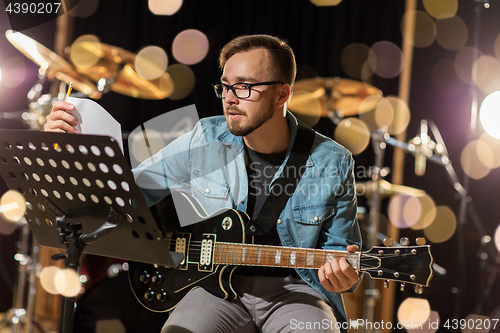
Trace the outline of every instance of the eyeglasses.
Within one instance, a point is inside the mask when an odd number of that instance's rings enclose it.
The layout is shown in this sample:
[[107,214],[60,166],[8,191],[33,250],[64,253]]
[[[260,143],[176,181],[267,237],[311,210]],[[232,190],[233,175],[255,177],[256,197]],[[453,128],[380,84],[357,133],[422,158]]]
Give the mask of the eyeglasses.
[[248,84],[250,83],[236,83],[232,85],[228,85],[223,83],[215,84],[211,85],[214,87],[215,93],[218,98],[224,99],[227,95],[228,91],[231,90],[236,97],[240,99],[248,99],[251,95],[251,88],[255,86],[265,85],[284,84],[284,82],[278,81],[270,81],[268,82],[263,82]]

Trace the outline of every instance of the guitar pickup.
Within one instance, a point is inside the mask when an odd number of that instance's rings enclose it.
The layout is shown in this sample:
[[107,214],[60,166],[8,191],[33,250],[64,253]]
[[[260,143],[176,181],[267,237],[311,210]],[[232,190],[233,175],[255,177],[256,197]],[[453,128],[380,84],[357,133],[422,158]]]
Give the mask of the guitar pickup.
[[215,244],[215,240],[216,234],[203,234],[199,264],[199,271],[212,272],[213,270],[213,257]]
[[184,258],[184,260],[178,265],[177,269],[187,270],[188,254],[187,249],[189,246],[191,234],[189,233],[179,233],[177,238],[175,240],[175,252],[178,253],[183,254]]

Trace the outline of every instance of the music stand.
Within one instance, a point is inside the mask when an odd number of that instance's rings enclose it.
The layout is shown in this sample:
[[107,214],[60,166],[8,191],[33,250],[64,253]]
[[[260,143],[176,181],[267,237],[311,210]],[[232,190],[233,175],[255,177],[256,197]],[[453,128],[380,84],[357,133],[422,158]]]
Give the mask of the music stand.
[[[27,207],[25,216],[29,226],[39,243],[45,246],[67,249],[67,254],[53,259],[65,259],[68,268],[78,270],[79,260],[82,253],[86,253],[172,267],[176,267],[183,259],[183,255],[169,251],[169,247],[165,244],[160,230],[135,182],[127,161],[123,155],[116,141],[112,137],[76,134],[68,134],[21,130],[0,130],[0,173],[9,189],[18,191],[24,195]],[[65,298],[62,322],[62,332],[72,332],[73,326],[74,297]]]

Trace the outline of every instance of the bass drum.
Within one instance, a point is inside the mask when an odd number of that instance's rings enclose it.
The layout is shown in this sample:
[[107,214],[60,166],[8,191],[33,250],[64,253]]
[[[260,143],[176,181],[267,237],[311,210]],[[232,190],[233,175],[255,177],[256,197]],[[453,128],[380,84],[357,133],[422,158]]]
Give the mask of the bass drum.
[[78,300],[74,318],[74,333],[107,333],[160,332],[164,324],[168,317],[168,313],[156,313],[148,310],[141,305],[136,299],[131,290],[128,278],[127,272],[122,272],[114,277],[107,277],[88,289]]

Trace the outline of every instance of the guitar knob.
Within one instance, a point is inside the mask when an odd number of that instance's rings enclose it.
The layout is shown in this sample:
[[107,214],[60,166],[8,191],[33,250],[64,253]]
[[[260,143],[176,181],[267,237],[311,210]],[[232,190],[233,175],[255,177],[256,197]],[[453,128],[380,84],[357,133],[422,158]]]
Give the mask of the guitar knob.
[[150,279],[150,274],[146,271],[145,270],[143,274],[141,274],[141,275],[139,279],[141,279],[139,280],[145,284],[149,283]]
[[417,238],[416,239],[416,244],[419,245],[426,245],[426,241],[425,237],[419,237]]
[[394,241],[393,242],[392,238],[386,238],[385,240],[384,238],[383,244],[387,247],[391,247],[393,245]]
[[389,280],[385,280],[384,283],[384,288],[389,288]]
[[403,238],[400,238],[400,243],[401,245],[406,247],[407,246],[410,244],[409,239],[405,237],[401,237]]
[[144,298],[149,301],[152,301],[155,297],[155,292],[153,290],[149,289],[144,295]]
[[165,280],[164,276],[159,273],[155,274],[152,278],[152,282],[159,285],[159,284],[163,283],[164,279]]
[[161,302],[165,302],[167,300],[168,296],[167,291],[166,293],[163,289],[159,294],[156,295],[157,300]]
[[415,293],[420,294],[424,293],[423,292],[423,286],[421,285],[416,285],[415,288]]
[[400,286],[400,291],[404,291],[405,287],[405,283],[401,283]]

